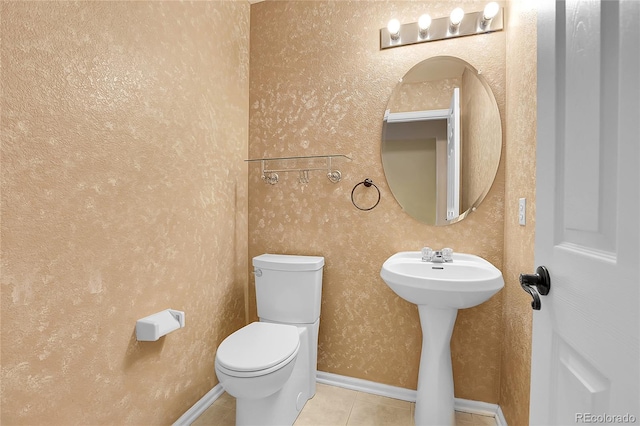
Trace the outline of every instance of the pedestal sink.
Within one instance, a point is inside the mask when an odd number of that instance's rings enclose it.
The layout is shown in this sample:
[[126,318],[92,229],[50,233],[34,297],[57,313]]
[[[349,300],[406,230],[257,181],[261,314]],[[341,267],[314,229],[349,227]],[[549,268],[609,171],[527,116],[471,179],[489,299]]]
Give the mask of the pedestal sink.
[[398,253],[385,260],[380,273],[381,277],[398,296],[418,306],[419,314],[423,335],[415,413],[415,426],[436,425],[454,425],[454,394],[450,347],[450,341],[458,309],[473,307],[486,301],[505,286],[502,275],[497,268],[483,258],[471,254],[453,253],[453,262],[439,263],[423,261],[421,252],[416,251]]

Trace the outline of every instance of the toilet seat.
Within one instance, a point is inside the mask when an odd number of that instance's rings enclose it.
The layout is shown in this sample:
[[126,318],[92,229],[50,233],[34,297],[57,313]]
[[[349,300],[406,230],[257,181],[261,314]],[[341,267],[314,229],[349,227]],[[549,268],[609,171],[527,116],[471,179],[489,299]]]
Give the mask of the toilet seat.
[[300,345],[298,330],[295,326],[262,322],[254,322],[238,330],[226,338],[217,349],[216,358],[216,367],[226,374],[237,377],[253,377],[268,374],[281,368],[291,362],[297,355]]

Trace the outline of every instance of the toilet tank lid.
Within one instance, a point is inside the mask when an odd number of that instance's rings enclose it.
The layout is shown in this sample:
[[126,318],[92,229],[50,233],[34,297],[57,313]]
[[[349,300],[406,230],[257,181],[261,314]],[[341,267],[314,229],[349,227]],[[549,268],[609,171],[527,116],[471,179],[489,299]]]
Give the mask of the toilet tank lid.
[[282,254],[263,254],[253,258],[253,267],[271,270],[288,271],[313,271],[321,269],[324,265],[324,257],[318,256],[286,255]]

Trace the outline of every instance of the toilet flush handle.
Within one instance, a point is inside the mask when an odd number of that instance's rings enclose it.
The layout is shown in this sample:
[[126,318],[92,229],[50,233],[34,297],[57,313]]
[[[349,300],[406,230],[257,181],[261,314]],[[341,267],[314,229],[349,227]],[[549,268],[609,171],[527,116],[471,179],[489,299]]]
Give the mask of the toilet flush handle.
[[261,277],[262,275],[262,270],[258,268],[256,268],[255,270],[254,268],[254,273],[256,277]]

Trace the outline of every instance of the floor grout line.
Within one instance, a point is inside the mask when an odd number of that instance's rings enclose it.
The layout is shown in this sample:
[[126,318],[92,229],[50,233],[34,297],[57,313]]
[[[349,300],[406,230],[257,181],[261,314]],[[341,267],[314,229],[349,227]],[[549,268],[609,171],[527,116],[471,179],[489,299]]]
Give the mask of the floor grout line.
[[344,426],[348,426],[353,412],[353,409],[358,398],[359,392],[358,392],[353,399],[349,412],[349,415],[347,416],[347,420]]

